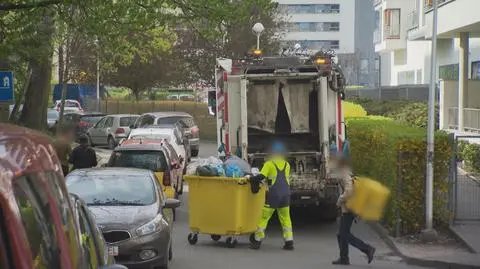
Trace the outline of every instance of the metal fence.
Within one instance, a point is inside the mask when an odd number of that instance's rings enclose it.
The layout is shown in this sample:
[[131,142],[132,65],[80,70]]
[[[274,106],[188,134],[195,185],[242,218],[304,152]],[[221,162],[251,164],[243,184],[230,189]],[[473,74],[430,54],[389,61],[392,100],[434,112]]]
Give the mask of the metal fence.
[[[412,85],[390,86],[383,86],[380,88],[373,88],[351,89],[347,89],[346,94],[347,97],[351,97],[355,96],[359,97],[372,99],[377,100],[398,100],[402,99],[407,100],[424,101],[428,101],[429,90],[429,86],[425,84],[419,85]],[[438,97],[438,93],[436,96]]]
[[454,160],[452,163],[453,172],[452,179],[453,191],[452,195],[453,203],[452,210],[453,208],[453,224],[457,221],[480,221],[480,178],[478,174],[470,172],[463,168],[462,161],[459,157],[459,149],[458,145],[461,140],[473,138],[479,139],[480,136],[457,136],[455,140],[455,149]]

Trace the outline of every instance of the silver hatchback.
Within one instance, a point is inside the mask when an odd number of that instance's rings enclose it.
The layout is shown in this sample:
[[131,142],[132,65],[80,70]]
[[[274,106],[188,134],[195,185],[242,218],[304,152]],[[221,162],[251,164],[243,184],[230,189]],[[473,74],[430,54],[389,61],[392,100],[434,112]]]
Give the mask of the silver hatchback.
[[140,115],[126,114],[116,114],[114,115],[108,115],[104,117],[91,128],[87,131],[87,135],[92,146],[100,145],[103,146],[107,145],[110,149],[114,149],[118,144],[120,140],[127,138],[130,132],[130,126],[133,125],[139,116]]

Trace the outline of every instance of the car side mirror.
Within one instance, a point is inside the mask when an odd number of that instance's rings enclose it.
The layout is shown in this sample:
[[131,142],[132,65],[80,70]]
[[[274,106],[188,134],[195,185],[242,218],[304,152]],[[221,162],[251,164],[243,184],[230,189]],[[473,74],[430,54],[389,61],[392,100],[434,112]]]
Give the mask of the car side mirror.
[[179,207],[181,204],[181,202],[179,200],[170,198],[167,198],[165,202],[164,208],[174,209]]
[[102,267],[99,267],[99,269],[129,269],[125,266],[120,264],[113,264],[109,265],[106,265]]

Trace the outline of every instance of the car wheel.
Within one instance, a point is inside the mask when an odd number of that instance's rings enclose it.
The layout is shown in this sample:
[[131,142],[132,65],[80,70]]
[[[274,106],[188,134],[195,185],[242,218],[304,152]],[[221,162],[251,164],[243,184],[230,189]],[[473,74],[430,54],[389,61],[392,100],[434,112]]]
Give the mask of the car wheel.
[[107,141],[108,147],[109,149],[113,150],[115,147],[115,143],[114,139],[110,136],[109,136]]

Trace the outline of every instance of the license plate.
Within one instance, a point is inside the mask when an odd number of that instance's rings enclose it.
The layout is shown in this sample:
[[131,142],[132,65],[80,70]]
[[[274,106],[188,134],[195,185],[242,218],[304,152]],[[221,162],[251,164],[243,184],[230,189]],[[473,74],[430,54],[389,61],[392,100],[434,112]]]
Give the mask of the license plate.
[[108,250],[109,255],[114,256],[118,256],[118,246],[110,246],[109,245]]

